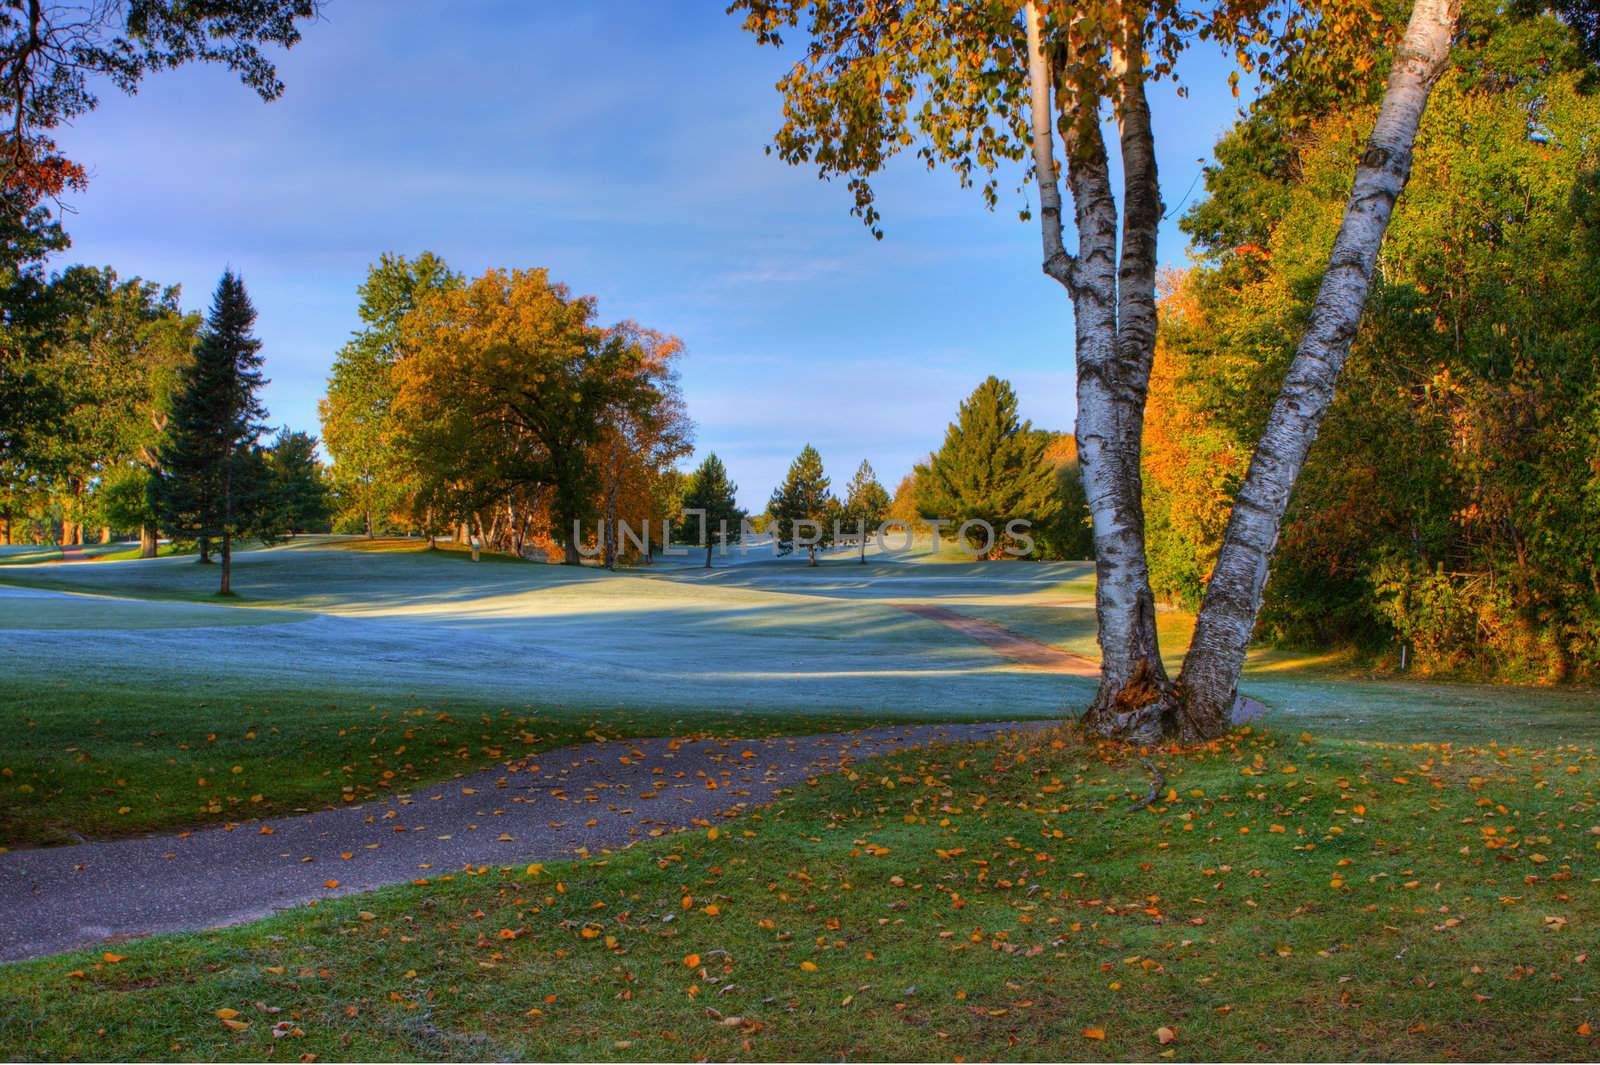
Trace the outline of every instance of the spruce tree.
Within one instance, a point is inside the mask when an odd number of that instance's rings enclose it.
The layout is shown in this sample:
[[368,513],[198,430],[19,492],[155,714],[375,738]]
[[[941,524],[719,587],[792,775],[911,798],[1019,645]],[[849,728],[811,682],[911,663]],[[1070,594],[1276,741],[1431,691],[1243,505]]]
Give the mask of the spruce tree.
[[829,493],[830,481],[825,475],[820,454],[808,443],[789,468],[784,482],[773,492],[768,509],[772,522],[773,535],[791,551],[796,545],[799,522],[814,523],[820,534],[807,544],[809,565],[816,566],[816,548],[833,543],[832,522],[839,512],[838,501]]
[[865,565],[865,546],[870,531],[876,529],[886,517],[890,504],[890,496],[876,478],[875,472],[868,461],[864,459],[847,487],[843,511],[844,518],[849,524],[857,526],[860,538],[859,551],[859,561]]
[[271,479],[271,505],[270,524],[273,530],[285,532],[291,537],[298,533],[325,529],[330,525],[332,514],[331,495],[326,470],[316,456],[317,439],[309,433],[294,431],[284,426],[266,453]]
[[736,502],[737,487],[729,478],[724,465],[715,453],[711,453],[689,478],[683,492],[682,511],[700,510],[704,514],[691,521],[686,518],[680,526],[680,534],[698,542],[703,528],[706,554],[705,568],[711,568],[713,545],[716,541],[735,542],[740,538],[740,523],[745,515]]
[[265,457],[257,442],[265,427],[261,422],[265,412],[255,392],[263,385],[261,343],[252,333],[256,314],[240,278],[229,269],[219,281],[205,325],[196,344],[193,362],[184,368],[172,403],[167,438],[159,450],[159,472],[151,481],[151,503],[163,526],[175,537],[193,537],[202,543],[202,561],[207,561],[205,546],[220,539],[222,566],[219,595],[231,595],[231,556],[234,537],[260,528],[270,508],[270,478]]
[[996,530],[991,550],[999,547],[1007,521],[1020,519],[1038,523],[1050,520],[1060,507],[1054,470],[1044,456],[1049,434],[1033,431],[1031,423],[1018,419],[1018,400],[1009,382],[990,376],[961,405],[957,421],[949,425],[943,444],[926,465],[916,467],[917,500],[922,516],[962,523],[971,520],[987,520]]

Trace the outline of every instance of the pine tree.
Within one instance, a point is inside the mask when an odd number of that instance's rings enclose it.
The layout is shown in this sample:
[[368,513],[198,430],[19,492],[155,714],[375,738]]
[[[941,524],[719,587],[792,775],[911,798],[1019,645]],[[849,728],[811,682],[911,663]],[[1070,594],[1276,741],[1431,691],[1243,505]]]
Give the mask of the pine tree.
[[330,491],[325,469],[316,456],[317,439],[309,433],[294,431],[284,426],[266,454],[271,478],[271,526],[290,535],[328,527],[332,515]]
[[890,497],[876,477],[875,472],[867,460],[863,460],[847,488],[843,511],[846,522],[857,527],[860,539],[859,561],[865,565],[865,548],[869,532],[876,529],[884,520],[890,505]]
[[916,467],[918,504],[923,517],[945,519],[958,524],[971,520],[985,520],[995,527],[997,548],[1006,523],[1017,518],[1039,523],[1051,519],[1060,507],[1054,470],[1045,457],[1049,434],[1032,431],[1031,423],[1018,419],[1018,400],[1009,382],[990,376],[961,405],[957,421],[948,427],[944,443],[927,464]]
[[686,516],[680,527],[680,533],[698,543],[703,529],[706,554],[705,568],[711,568],[714,542],[736,542],[740,537],[740,523],[746,515],[736,503],[737,486],[729,479],[725,466],[715,453],[711,453],[689,478],[683,492],[682,512],[697,510],[703,512],[692,520]]
[[818,531],[807,543],[809,565],[816,566],[816,548],[833,543],[832,522],[839,512],[838,501],[829,493],[830,481],[825,475],[820,454],[808,443],[791,465],[784,481],[772,494],[768,510],[772,520],[772,534],[791,551],[797,545],[800,522],[811,523]]
[[259,529],[270,502],[270,479],[265,458],[257,442],[265,427],[260,421],[265,412],[255,393],[262,385],[260,342],[251,332],[256,314],[240,278],[230,270],[219,281],[207,319],[196,345],[193,363],[184,368],[173,400],[167,438],[159,450],[159,472],[151,481],[151,505],[170,534],[199,539],[203,561],[208,561],[208,543],[221,539],[222,568],[219,595],[231,594],[232,541],[238,535]]

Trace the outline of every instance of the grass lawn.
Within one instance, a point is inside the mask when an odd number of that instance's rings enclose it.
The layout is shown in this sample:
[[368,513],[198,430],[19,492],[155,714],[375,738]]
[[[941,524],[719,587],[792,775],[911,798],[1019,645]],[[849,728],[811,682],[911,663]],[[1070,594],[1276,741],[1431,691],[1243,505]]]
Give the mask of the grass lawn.
[[[832,561],[816,569],[755,554],[709,571],[670,564],[623,574],[506,562],[474,565],[457,551],[424,552],[416,541],[313,540],[237,556],[239,603],[220,604],[211,594],[216,570],[180,558],[0,567],[0,848],[289,813],[483,769],[528,751],[576,741],[597,727],[608,735],[801,732],[889,721],[1057,717],[1087,699],[1090,681],[1023,669],[956,632],[898,608],[904,602],[937,603],[1074,651],[1092,650],[1092,587],[1088,566],[904,561]],[[1245,682],[1285,731],[1409,740],[1445,735],[1475,742],[1518,736],[1539,744],[1593,743],[1600,729],[1593,692],[1397,682],[1329,672],[1304,656],[1268,655],[1254,662]],[[1162,615],[1168,629],[1187,626],[1182,615]]]
[[1245,1059],[1592,1059],[1600,1049],[1600,957],[1590,959],[1600,914],[1600,812],[1595,807],[1600,768],[1592,748],[1390,746],[1284,733],[1252,733],[1198,752],[1160,755],[1170,787],[1151,810],[1133,809],[1148,780],[1138,763],[1098,749],[1033,740],[906,754],[825,778],[761,812],[581,862],[530,869],[481,868],[286,913],[258,924],[0,967],[0,1055],[17,1058],[334,1059],[533,1058]]
[[274,691],[218,683],[198,692],[86,677],[50,681],[0,677],[0,707],[7,723],[0,744],[0,849],[267,817],[368,798],[491,767],[543,749],[584,742],[595,734],[613,737],[662,734],[812,732],[859,726],[860,722],[822,715],[767,716],[733,721],[708,713],[542,711],[534,706],[508,706],[470,700],[368,703],[359,694],[293,689]]
[[593,729],[611,736],[828,730],[890,720],[1041,716],[1059,712],[1061,679],[1022,671],[944,627],[878,602],[719,583],[696,569],[662,577],[520,564],[474,565],[458,552],[423,552],[416,543],[347,541],[348,550],[284,547],[238,555],[235,580],[243,602],[223,605],[210,595],[217,571],[182,558],[0,568],[0,848],[267,816],[347,801],[489,767],[532,750],[579,741]]

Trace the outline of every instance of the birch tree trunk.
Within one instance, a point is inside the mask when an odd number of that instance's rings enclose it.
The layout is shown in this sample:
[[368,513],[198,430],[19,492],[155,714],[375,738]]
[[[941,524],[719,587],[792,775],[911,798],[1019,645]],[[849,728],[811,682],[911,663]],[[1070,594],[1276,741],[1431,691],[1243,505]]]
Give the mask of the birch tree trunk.
[[[1063,106],[1060,92],[1052,99],[1055,76],[1037,1],[1027,3],[1024,14],[1028,41],[1033,162],[1039,190],[1044,272],[1065,287],[1074,305],[1078,413],[1075,433],[1095,544],[1097,633],[1101,651],[1101,676],[1097,694],[1082,722],[1103,735],[1120,735],[1128,712],[1153,705],[1168,688],[1156,634],[1154,600],[1148,581],[1139,463],[1144,404],[1155,336],[1156,234],[1161,212],[1152,134],[1143,86],[1141,29],[1131,26],[1125,55],[1136,58],[1122,65],[1118,107],[1127,212],[1119,262],[1118,214],[1098,112],[1080,114]],[[1079,244],[1076,257],[1066,252],[1062,238],[1062,203],[1053,149],[1052,119],[1056,120],[1064,141]]]
[[1178,685],[1179,705],[1188,727],[1198,736],[1215,736],[1225,731],[1290,494],[1334,394],[1335,385],[1360,322],[1375,265],[1395,203],[1410,176],[1415,139],[1432,87],[1445,69],[1460,10],[1460,0],[1415,0],[1405,37],[1397,51],[1376,123],[1356,170],[1344,217],[1304,334],[1235,501]]

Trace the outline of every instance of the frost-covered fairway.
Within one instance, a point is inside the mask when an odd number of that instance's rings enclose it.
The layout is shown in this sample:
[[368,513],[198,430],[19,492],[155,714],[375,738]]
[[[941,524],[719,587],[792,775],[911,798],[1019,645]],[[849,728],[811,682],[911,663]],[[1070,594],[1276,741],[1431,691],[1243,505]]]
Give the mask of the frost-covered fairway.
[[[0,567],[0,673],[43,681],[89,677],[198,695],[288,694],[379,702],[440,700],[552,710],[637,713],[1011,719],[1069,712],[1087,699],[1089,680],[1028,668],[952,629],[902,609],[908,605],[936,605],[1082,656],[1095,657],[1092,565],[976,563],[922,553],[871,556],[864,566],[842,549],[815,569],[759,551],[722,559],[708,572],[691,556],[618,573],[491,560],[473,564],[457,551],[424,552],[416,542],[316,539],[236,556],[237,605],[220,605],[210,596],[216,572],[188,558]],[[1421,683],[1330,672],[1312,656],[1269,654],[1252,658],[1245,689],[1276,713],[1278,724],[1403,739],[1450,729],[1460,740],[1494,736],[1510,712],[1551,739],[1592,740],[1597,700],[1592,691]],[[1169,611],[1161,622],[1169,666],[1175,668],[1192,619]]]
[[[1009,567],[991,577],[968,565],[835,562],[820,571],[805,571],[787,561],[754,561],[709,572],[671,563],[625,573],[484,561],[476,566],[457,554],[298,546],[240,553],[234,565],[242,606],[202,605],[215,571],[186,559],[37,566],[1,576],[62,594],[0,592],[0,669],[39,676],[91,669],[154,685],[191,687],[219,681],[271,689],[316,686],[338,693],[457,698],[568,708],[651,707],[739,712],[1016,716],[1057,713],[1086,686],[1082,680],[1032,671],[936,623],[910,615],[895,602],[1076,598],[1075,611],[1088,617],[1081,566]],[[63,638],[62,629],[93,630],[93,638]]]
[[[827,731],[889,721],[1011,720],[1068,715],[1086,704],[1093,679],[1025,665],[963,618],[1080,658],[1095,656],[1091,567],[1085,564],[976,563],[922,556],[855,559],[840,551],[818,568],[755,554],[706,571],[683,559],[620,573],[468,558],[412,543],[315,540],[236,556],[236,602],[214,599],[215,571],[183,556],[144,561],[0,564],[0,831],[0,846],[291,812],[419,785],[603,732],[615,736]],[[1267,728],[1369,739],[1594,743],[1600,729],[1593,691],[1436,684],[1368,677],[1299,655],[1259,655],[1246,672],[1245,691],[1268,705]],[[1165,612],[1161,622],[1171,668],[1187,639],[1188,617]]]

